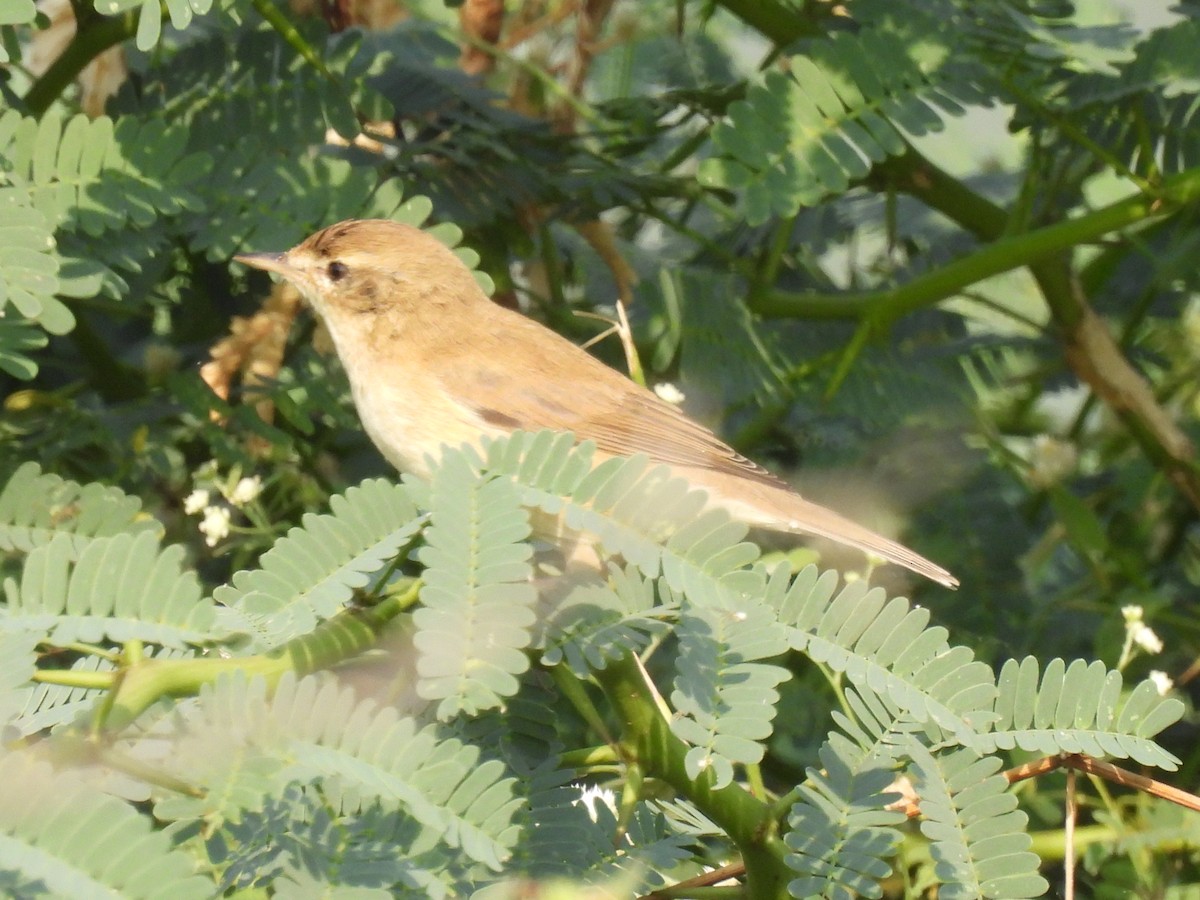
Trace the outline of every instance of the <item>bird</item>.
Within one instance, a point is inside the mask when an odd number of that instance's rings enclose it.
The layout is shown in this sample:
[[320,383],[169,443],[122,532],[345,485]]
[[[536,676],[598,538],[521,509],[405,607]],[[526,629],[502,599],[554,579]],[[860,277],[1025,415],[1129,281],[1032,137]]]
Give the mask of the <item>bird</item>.
[[352,219],[328,226],[286,251],[235,255],[237,262],[276,274],[294,285],[324,324],[349,379],[353,401],[365,431],[382,455],[399,470],[426,478],[444,446],[479,445],[483,437],[549,430],[574,433],[577,441],[592,441],[600,458],[644,455],[707,492],[709,500],[753,527],[830,539],[895,563],[954,589],[959,581],[945,569],[904,546],[798,494],[790,485],[730,447],[712,432],[664,400],[532,318],[494,303],[478,284],[472,271],[443,242],[419,228],[385,219]]

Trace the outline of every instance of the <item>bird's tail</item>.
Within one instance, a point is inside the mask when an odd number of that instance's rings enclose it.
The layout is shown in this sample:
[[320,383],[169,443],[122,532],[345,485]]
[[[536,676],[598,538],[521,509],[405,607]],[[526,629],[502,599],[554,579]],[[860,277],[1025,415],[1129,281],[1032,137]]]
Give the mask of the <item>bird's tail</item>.
[[820,505],[809,501],[788,490],[756,485],[750,490],[740,492],[739,501],[725,504],[740,518],[749,523],[770,529],[822,537],[854,547],[902,566],[952,589],[958,587],[959,582],[950,572],[906,547]]

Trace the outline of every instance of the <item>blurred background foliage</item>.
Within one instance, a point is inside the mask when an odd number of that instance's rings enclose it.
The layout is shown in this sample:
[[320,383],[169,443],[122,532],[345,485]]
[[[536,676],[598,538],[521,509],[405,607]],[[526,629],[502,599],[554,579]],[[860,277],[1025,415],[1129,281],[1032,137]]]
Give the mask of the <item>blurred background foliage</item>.
[[[0,0],[0,95],[0,477],[29,459],[66,478],[117,485],[142,499],[213,586],[246,565],[331,493],[387,468],[358,428],[342,376],[293,296],[229,261],[236,251],[280,250],[339,218],[407,214],[458,227],[495,285],[496,301],[519,307],[581,343],[602,336],[623,301],[648,383],[677,386],[686,410],[811,495],[909,543],[962,578],[957,595],[884,571],[990,663],[1025,655],[1098,658],[1137,677],[1161,670],[1186,700],[1200,657],[1195,598],[1200,576],[1200,480],[1193,447],[1200,415],[1199,136],[1200,4],[1151,0],[732,0],[708,2],[393,0],[48,2]],[[773,776],[793,784],[822,738],[833,696],[820,673],[803,672],[781,689],[796,696],[774,737]],[[1109,849],[1088,859],[1099,884],[1106,866],[1127,867],[1146,897],[1170,879],[1161,866]],[[1194,788],[1200,763],[1193,724],[1186,720],[1162,741],[1185,761],[1178,785]],[[1057,786],[1045,783],[1028,804],[1042,828],[1056,827]],[[624,371],[621,342],[609,335],[592,350]],[[1121,609],[1133,605],[1159,638],[1129,628]],[[234,502],[245,478],[262,485],[251,501]]]

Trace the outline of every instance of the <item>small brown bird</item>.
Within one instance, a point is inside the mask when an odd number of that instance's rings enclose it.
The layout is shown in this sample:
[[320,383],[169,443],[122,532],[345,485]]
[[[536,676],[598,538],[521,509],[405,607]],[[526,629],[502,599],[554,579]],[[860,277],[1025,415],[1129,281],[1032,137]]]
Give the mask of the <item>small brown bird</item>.
[[738,453],[672,406],[537,322],[493,303],[477,284],[471,271],[440,241],[416,228],[384,220],[349,220],[321,230],[287,252],[238,255],[238,262],[276,273],[294,284],[323,320],[349,377],[355,404],[366,431],[383,455],[400,470],[425,475],[428,455],[437,458],[443,445],[477,444],[482,436],[547,429],[573,432],[579,440],[591,440],[605,457],[644,453],[708,492],[711,499],[747,523],[776,530],[820,536],[873,553],[952,588],[959,583],[950,573],[912,551],[796,494],[788,485]]

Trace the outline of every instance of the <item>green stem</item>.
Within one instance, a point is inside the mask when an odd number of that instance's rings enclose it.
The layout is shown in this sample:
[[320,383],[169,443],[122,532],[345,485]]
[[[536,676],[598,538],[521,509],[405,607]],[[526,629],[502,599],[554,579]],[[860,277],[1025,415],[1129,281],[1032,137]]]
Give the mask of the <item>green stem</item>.
[[411,605],[420,590],[421,582],[415,581],[404,593],[389,597],[374,607],[348,609],[323,623],[310,633],[296,638],[265,654],[238,658],[207,658],[172,660],[147,659],[129,667],[121,673],[102,723],[110,731],[125,727],[161,697],[191,696],[224,673],[238,672],[265,677],[271,686],[288,671],[304,675],[350,659],[373,646],[386,624]]
[[832,399],[849,373],[855,361],[859,358],[873,330],[871,321],[864,320],[859,323],[854,334],[841,353],[835,370],[825,390],[823,395],[826,400]]
[[773,237],[767,253],[760,266],[757,266],[751,293],[755,293],[759,288],[774,284],[778,279],[783,259],[791,243],[792,236],[799,213],[782,220],[777,223]]
[[316,49],[303,37],[289,18],[268,0],[251,0],[252,4],[261,17],[306,61],[324,76],[331,79],[335,78]]
[[583,748],[562,753],[560,757],[561,764],[565,767],[580,770],[597,770],[603,768],[611,768],[619,763],[619,758],[611,746],[602,745],[597,747]]
[[[773,291],[758,299],[754,311],[766,316],[828,319],[896,318],[952,296],[980,280],[1054,256],[1134,224],[1167,216],[1200,199],[1200,169],[1191,169],[1162,182],[1162,198],[1149,197],[1139,193],[1089,213],[1025,233],[1001,239],[967,256],[900,286],[883,290],[830,295],[812,292]],[[1069,327],[1077,318],[1073,309],[1061,307],[1061,293],[1056,289],[1047,298],[1059,323]]]
[[662,716],[636,662],[628,656],[596,673],[596,677],[615,708],[622,724],[622,739],[627,757],[635,760],[645,775],[663,780],[695,804],[700,811],[721,827],[739,849],[746,867],[747,896],[756,900],[775,900],[786,897],[789,874],[784,862],[786,848],[776,828],[770,805],[755,799],[737,783],[716,788],[712,772],[702,772],[695,780],[688,776],[685,763],[688,746],[671,732],[668,721]]
[[1004,209],[971,189],[963,183],[921,156],[911,147],[904,155],[887,159],[876,166],[868,180],[871,187],[899,191],[912,195],[931,208],[941,212],[960,226],[983,240],[996,240],[1009,231],[1009,216]]
[[614,744],[615,742],[605,722],[588,695],[583,683],[566,665],[559,664],[551,668],[551,675],[558,688],[588,725],[608,744]]
[[101,18],[81,25],[64,51],[31,86],[25,95],[24,102],[30,114],[40,118],[92,60],[108,49],[136,35],[139,17],[131,10],[117,16]]
[[[1178,211],[1197,200],[1200,170],[1190,169],[1156,185],[1156,197],[1137,194],[1090,214],[1000,241],[964,261],[962,276],[974,261],[1000,263],[1004,255],[1024,243],[1035,251],[1026,261],[1047,304],[1070,367],[1121,420],[1143,453],[1193,506],[1200,510],[1200,471],[1195,467],[1193,445],[1157,400],[1145,379],[1136,371],[1086,301],[1088,296],[1109,276],[1118,259],[1140,245]],[[987,241],[1016,230],[1012,216],[1006,221],[999,209],[989,213],[987,202],[973,196],[934,167],[911,154],[892,163],[905,169],[905,189]],[[1137,223],[1145,226],[1101,254],[1078,275],[1073,269],[1069,251],[1075,244],[1100,238],[1108,231]]]
[[46,669],[34,671],[30,680],[39,683],[53,684],[68,687],[88,689],[108,689],[112,687],[116,677],[115,673],[111,671],[97,672]]

